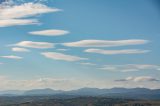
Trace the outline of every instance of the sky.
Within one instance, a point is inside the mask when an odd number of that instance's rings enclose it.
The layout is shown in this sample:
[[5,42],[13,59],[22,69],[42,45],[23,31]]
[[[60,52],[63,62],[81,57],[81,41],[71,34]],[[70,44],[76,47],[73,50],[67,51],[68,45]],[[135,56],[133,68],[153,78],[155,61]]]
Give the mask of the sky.
[[0,83],[0,89],[3,90],[17,89],[24,90],[28,89],[47,88],[66,90],[76,89],[85,87],[100,88],[105,88],[122,87],[129,88],[142,87],[154,89],[160,88],[160,61],[159,57],[160,51],[160,44],[159,40],[160,36],[160,2],[157,0],[92,0],[8,0],[6,3],[5,0],[0,0]]

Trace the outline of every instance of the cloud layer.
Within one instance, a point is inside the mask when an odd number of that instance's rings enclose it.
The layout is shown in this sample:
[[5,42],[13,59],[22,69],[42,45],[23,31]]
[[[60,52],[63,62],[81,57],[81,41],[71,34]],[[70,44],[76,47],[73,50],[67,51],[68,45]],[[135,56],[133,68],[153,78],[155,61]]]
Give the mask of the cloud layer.
[[[145,81],[143,80],[143,81],[141,80],[140,82],[126,83],[126,81],[124,81],[125,84],[118,82],[120,81],[102,80],[87,80],[83,79],[69,78],[63,78],[45,77],[36,78],[25,80],[27,79],[15,80],[14,78],[14,80],[8,77],[4,76],[0,76],[0,89],[3,90],[11,90],[16,89],[23,90],[32,89],[36,89],[41,88],[39,89],[47,88],[51,88],[59,90],[67,90],[76,89],[84,87],[97,88],[105,88],[120,87],[124,87],[124,86],[129,88],[136,87],[141,87],[154,88],[158,88],[159,86],[159,82],[157,81],[151,81],[155,79],[152,79],[152,77],[146,76],[140,76],[138,79],[145,79]],[[129,78],[127,79],[131,79],[133,78]]]

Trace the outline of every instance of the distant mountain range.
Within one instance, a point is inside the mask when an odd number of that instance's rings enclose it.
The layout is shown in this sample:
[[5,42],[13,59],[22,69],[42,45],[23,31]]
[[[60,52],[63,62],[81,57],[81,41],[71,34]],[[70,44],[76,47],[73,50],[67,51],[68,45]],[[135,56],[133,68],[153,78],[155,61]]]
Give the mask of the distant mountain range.
[[51,89],[47,88],[45,89],[36,89],[25,91],[16,90],[0,91],[0,96],[43,96],[62,95],[79,96],[95,96],[108,97],[123,98],[140,99],[160,99],[160,89],[154,89],[140,88],[118,88],[106,89],[90,88],[83,88],[75,90],[68,91],[56,90]]

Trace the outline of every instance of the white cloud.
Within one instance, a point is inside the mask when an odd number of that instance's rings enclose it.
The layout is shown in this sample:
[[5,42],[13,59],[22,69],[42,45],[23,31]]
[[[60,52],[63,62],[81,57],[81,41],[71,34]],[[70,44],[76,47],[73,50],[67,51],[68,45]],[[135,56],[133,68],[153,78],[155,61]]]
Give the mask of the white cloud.
[[133,79],[135,82],[148,81],[159,81],[159,80],[150,76],[139,76],[141,77],[137,77]]
[[0,61],[0,65],[1,65],[5,63],[1,63]]
[[14,59],[18,60],[23,58],[23,57],[11,55],[7,56],[0,56],[2,58]]
[[4,19],[0,20],[0,27],[5,27],[19,25],[28,25],[35,24],[39,24],[38,20],[34,19]]
[[117,50],[110,50],[96,49],[86,49],[85,52],[91,53],[95,53],[107,55],[111,55],[122,54],[139,54],[151,52],[148,50],[143,50],[135,49],[131,49]]
[[51,30],[47,30],[37,31],[29,32],[30,34],[35,35],[48,36],[61,36],[69,33],[69,31],[62,30],[58,30],[52,29]]
[[52,48],[54,47],[54,44],[52,43],[44,42],[40,42],[26,41],[22,41],[18,43],[13,45],[14,46],[26,47],[33,48],[37,48],[41,49]]
[[21,48],[16,47],[12,48],[12,51],[19,52],[30,52],[30,50],[25,48]]
[[19,5],[10,6],[2,7],[1,5],[0,12],[0,19],[12,19],[23,18],[32,16],[45,13],[54,12],[60,11],[60,9],[52,8],[50,8],[45,5],[38,3],[26,3]]
[[62,51],[68,51],[70,49],[57,49],[55,50]]
[[38,3],[34,3],[30,2],[32,3],[24,3],[20,5],[14,5],[16,4],[12,5],[8,4],[9,5],[3,4],[1,4],[0,7],[0,27],[5,27],[19,25],[26,25],[35,24],[39,24],[38,20],[34,19],[24,19],[26,18],[40,14],[48,13],[51,12],[55,12],[60,11],[60,9],[52,8],[48,7],[45,5]]
[[115,41],[109,40],[83,40],[75,42],[63,43],[64,46],[75,47],[109,47],[120,46],[135,45],[141,44],[145,44],[149,42],[148,40],[135,39],[131,39],[129,40],[113,40]]
[[93,66],[97,64],[86,62],[85,63],[81,63],[79,64],[86,65]]
[[69,62],[76,61],[85,60],[88,58],[82,58],[77,56],[69,55],[64,54],[55,52],[44,52],[40,54],[44,55],[46,57],[51,59],[58,60],[71,61]]
[[140,82],[148,82],[159,81],[159,80],[150,76],[140,76],[136,77],[128,77],[124,79],[119,79],[114,81],[124,82],[122,81],[127,81]]
[[101,68],[99,68],[103,70],[117,72],[117,71],[124,72],[130,72],[134,71],[147,70],[159,70],[160,66],[160,65],[156,65],[146,64],[127,64],[125,65],[105,65],[105,66]]

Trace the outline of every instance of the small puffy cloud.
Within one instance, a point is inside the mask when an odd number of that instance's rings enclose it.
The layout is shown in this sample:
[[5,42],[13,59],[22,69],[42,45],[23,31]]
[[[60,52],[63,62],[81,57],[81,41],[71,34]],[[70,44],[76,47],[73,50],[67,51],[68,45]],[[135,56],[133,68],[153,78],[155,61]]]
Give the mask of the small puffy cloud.
[[143,50],[135,49],[131,49],[117,50],[110,50],[96,49],[86,49],[85,52],[91,53],[95,53],[107,55],[111,55],[122,54],[138,54],[147,53],[151,51],[149,50]]
[[73,62],[74,61],[86,60],[88,58],[82,58],[77,56],[69,55],[64,54],[55,52],[42,52],[44,53],[40,53],[47,58],[53,59],[56,60],[61,60]]
[[58,30],[53,29],[49,30],[45,30],[39,31],[28,32],[33,35],[47,36],[61,36],[69,33],[69,31],[62,30]]
[[0,56],[2,58],[14,59],[19,60],[23,58],[23,57],[11,55],[7,56]]
[[52,48],[54,47],[54,44],[52,43],[44,42],[40,42],[26,41],[22,41],[18,43],[13,45],[14,46],[26,47],[31,48],[37,48],[41,49]]
[[93,66],[97,64],[86,62],[82,63],[79,64],[86,65]]
[[83,40],[75,42],[63,43],[64,46],[75,47],[108,47],[123,46],[132,45],[145,44],[149,42],[148,40],[135,39],[132,39],[128,40],[113,40],[115,41],[109,40]]
[[19,52],[30,52],[30,50],[25,48],[14,47],[13,49],[12,47],[12,51]]
[[0,18],[0,27],[5,27],[19,25],[28,25],[35,24],[39,24],[38,20],[34,19],[3,19],[1,20]]
[[125,72],[140,71],[141,70],[159,70],[160,66],[160,65],[145,64],[127,64],[123,65],[106,65],[99,69],[105,70],[108,71],[118,72],[116,71]]
[[159,81],[159,80],[150,76],[140,76],[136,77],[128,77],[124,79],[119,79],[114,81],[122,82],[127,81],[140,82],[148,82]]

